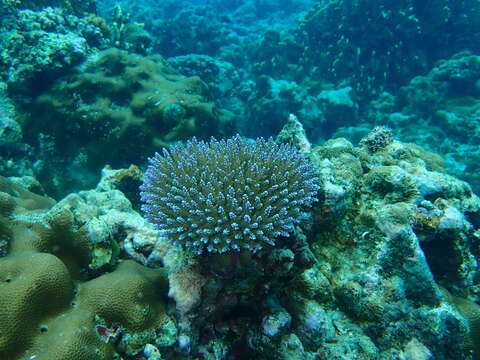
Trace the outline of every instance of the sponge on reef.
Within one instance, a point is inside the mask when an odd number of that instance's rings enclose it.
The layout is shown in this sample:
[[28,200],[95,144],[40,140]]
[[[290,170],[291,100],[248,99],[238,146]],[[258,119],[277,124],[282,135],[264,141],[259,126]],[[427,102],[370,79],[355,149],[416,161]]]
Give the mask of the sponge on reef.
[[[10,183],[4,178],[0,178],[0,237],[8,239],[9,246],[8,255],[0,259],[0,359],[7,360],[34,358],[38,360],[70,360],[111,359],[116,353],[114,340],[126,333],[135,333],[158,328],[165,322],[164,299],[167,289],[166,277],[162,269],[149,269],[130,260],[123,261],[114,271],[90,280],[83,280],[89,261],[89,242],[82,228],[77,228],[71,212],[66,209],[48,208],[54,201],[28,192]],[[28,203],[28,209],[20,205]]]

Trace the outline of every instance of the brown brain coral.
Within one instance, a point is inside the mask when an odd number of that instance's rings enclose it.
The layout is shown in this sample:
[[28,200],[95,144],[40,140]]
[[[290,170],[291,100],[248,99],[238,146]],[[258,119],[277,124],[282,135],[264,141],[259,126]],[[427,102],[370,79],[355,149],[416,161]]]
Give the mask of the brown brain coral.
[[112,358],[116,352],[115,342],[109,340],[108,332],[116,328],[129,335],[160,328],[169,321],[164,309],[164,297],[167,291],[166,277],[162,269],[149,269],[130,260],[124,261],[112,272],[87,281],[82,280],[82,269],[89,265],[89,243],[82,229],[76,229],[71,211],[64,209],[48,209],[54,202],[30,193],[0,177],[0,237],[8,239],[9,247],[8,255],[0,259],[0,359],[7,360],[33,359],[38,360],[102,360]]

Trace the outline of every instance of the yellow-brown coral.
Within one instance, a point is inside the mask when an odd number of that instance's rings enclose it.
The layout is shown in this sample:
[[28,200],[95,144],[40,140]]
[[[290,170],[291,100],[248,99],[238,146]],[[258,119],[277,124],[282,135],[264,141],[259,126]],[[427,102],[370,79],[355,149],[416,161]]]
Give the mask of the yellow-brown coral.
[[[116,353],[113,343],[105,333],[105,328],[116,328],[129,333],[134,333],[157,328],[166,322],[163,299],[166,295],[166,277],[162,270],[149,269],[130,260],[122,261],[115,271],[87,281],[82,281],[83,273],[89,262],[89,242],[82,228],[77,229],[71,212],[64,208],[42,209],[42,205],[53,204],[51,200],[40,197],[24,190],[20,193],[12,189],[21,190],[0,177],[1,190],[10,190],[9,194],[0,191],[2,225],[0,231],[9,238],[10,247],[8,255],[0,259],[0,359],[5,360],[17,360],[29,358],[39,360],[97,360],[110,359]],[[20,205],[28,204],[30,211]],[[12,210],[12,201],[16,206]]]

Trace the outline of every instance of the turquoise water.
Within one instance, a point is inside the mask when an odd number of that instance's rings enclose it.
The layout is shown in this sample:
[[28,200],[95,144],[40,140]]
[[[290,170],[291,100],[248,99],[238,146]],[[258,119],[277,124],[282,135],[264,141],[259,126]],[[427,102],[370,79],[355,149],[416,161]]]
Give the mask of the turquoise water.
[[[479,356],[478,319],[479,309],[480,195],[480,2],[476,0],[197,0],[132,1],[88,0],[0,0],[0,305],[0,359],[205,359],[232,360],[255,359],[475,359]],[[18,273],[30,280],[34,274],[20,254],[47,254],[65,265],[64,297],[48,290],[32,297],[38,300],[30,310],[10,284]],[[45,347],[60,338],[60,326],[73,331],[86,329],[78,350],[71,341],[58,353]],[[110,299],[108,283],[128,278],[134,279],[119,288],[120,298],[145,315],[141,320]],[[40,279],[62,277],[45,265]],[[42,280],[30,281],[21,289],[41,289]],[[102,295],[113,316],[95,302]],[[58,299],[58,307],[42,312],[52,298]],[[75,254],[84,252],[86,260],[75,260]],[[17,341],[23,331],[26,341]]]

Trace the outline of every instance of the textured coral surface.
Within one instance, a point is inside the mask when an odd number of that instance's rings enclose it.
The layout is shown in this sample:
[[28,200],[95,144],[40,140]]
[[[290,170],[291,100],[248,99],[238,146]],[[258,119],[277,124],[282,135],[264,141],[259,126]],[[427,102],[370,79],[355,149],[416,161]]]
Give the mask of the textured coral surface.
[[86,161],[88,167],[99,170],[107,162],[113,165],[126,165],[146,155],[148,151],[175,140],[185,139],[193,135],[204,137],[227,134],[231,131],[231,122],[220,114],[211,100],[206,85],[197,77],[185,78],[170,68],[160,56],[142,57],[115,49],[111,49],[92,56],[72,74],[56,82],[48,93],[39,97],[36,102],[35,117],[25,124],[26,137],[34,141],[40,130],[53,137],[56,150],[67,156],[75,157],[81,150],[87,157]]
[[1,236],[8,239],[9,246],[8,255],[0,259],[0,338],[0,358],[7,360],[28,359],[51,360],[70,360],[111,359],[117,352],[115,344],[119,333],[115,333],[115,329],[131,334],[161,327],[167,320],[163,298],[166,292],[166,279],[163,271],[150,269],[130,260],[122,261],[114,271],[92,279],[86,274],[89,268],[91,245],[86,228],[78,228],[70,211],[57,206],[48,210],[55,203],[50,199],[33,194],[1,178]]
[[[0,360],[480,360],[480,197],[480,83],[480,2],[476,0],[161,0],[0,0],[0,174],[10,178],[0,177]],[[150,222],[142,216],[139,186],[142,182],[144,209]],[[253,139],[278,135],[274,142]],[[147,156],[159,151],[148,167]],[[238,132],[243,138],[223,140]]]

